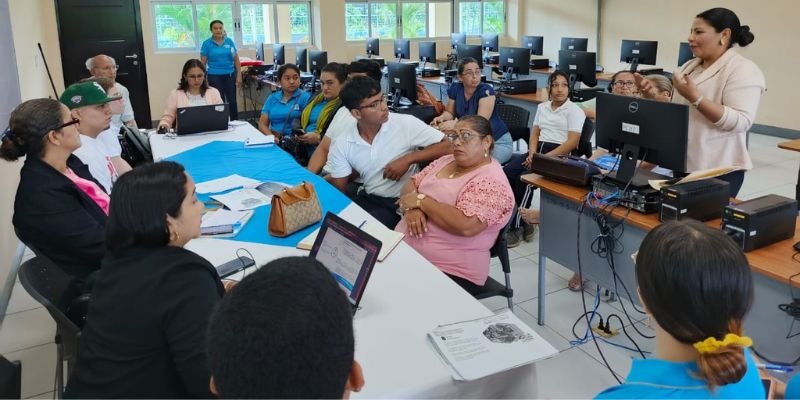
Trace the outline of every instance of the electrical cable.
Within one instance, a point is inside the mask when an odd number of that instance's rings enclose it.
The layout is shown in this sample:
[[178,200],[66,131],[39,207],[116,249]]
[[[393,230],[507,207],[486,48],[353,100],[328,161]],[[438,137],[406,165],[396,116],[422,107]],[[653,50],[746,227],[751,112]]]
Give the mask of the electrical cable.
[[[244,259],[244,257],[239,252],[243,252],[247,254],[251,260],[255,263],[255,258],[251,252],[244,248],[238,248],[235,253],[236,257],[242,262],[243,267],[246,265]],[[247,268],[243,268],[242,272],[243,274],[242,279],[244,279],[247,275]],[[257,265],[252,265],[257,268]]]

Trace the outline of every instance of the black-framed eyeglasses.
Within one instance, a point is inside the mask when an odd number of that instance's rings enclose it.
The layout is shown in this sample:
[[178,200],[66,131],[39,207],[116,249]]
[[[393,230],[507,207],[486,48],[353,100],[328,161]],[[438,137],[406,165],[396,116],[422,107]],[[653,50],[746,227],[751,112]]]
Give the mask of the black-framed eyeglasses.
[[367,108],[375,109],[379,109],[382,104],[387,102],[387,97],[383,96],[381,99],[371,103],[367,105],[358,107],[359,110]]
[[72,118],[72,120],[61,125],[55,128],[54,130],[60,130],[64,128],[72,125],[77,124],[81,121],[80,120],[75,118]]
[[457,131],[453,130],[445,132],[445,136],[449,143],[454,143],[457,139],[461,141],[461,143],[465,143],[469,141],[474,137],[478,137],[479,135],[466,129],[461,129],[463,130]]

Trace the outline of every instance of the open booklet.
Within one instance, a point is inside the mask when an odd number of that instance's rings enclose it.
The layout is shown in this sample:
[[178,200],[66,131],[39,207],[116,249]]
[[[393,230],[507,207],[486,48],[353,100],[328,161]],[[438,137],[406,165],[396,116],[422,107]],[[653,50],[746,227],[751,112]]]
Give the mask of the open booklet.
[[250,210],[262,206],[270,204],[273,195],[277,194],[284,189],[291,187],[285,183],[271,182],[257,183],[250,185],[245,185],[242,189],[236,190],[223,194],[212,195],[211,198],[221,203],[231,210],[236,211]]
[[497,314],[483,318],[440,326],[428,333],[428,338],[439,355],[450,368],[453,379],[461,381],[471,381],[550,357],[558,353],[556,349],[517,317],[509,309]]
[[717,168],[698,171],[693,172],[684,177],[670,180],[649,180],[648,183],[653,189],[658,190],[672,185],[689,182],[712,178],[742,169],[742,167],[723,167],[721,168]]
[[[377,222],[364,222],[358,227],[371,236],[381,241],[382,245],[377,260],[382,262],[404,237],[403,233],[387,229],[383,224]],[[319,232],[318,228],[297,244],[297,249],[311,250]]]

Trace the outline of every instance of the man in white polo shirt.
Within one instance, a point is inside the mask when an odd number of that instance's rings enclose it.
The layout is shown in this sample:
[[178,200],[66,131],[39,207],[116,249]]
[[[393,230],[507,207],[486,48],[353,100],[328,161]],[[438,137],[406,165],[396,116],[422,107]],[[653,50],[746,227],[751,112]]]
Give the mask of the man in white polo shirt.
[[71,85],[61,95],[60,102],[66,105],[71,111],[72,117],[79,120],[77,127],[80,134],[81,146],[73,152],[82,162],[88,166],[91,174],[102,186],[110,194],[118,174],[110,156],[110,151],[103,142],[97,139],[98,135],[109,127],[112,114],[108,103],[121,97],[109,97],[98,82],[88,81]]
[[379,82],[367,77],[354,77],[344,85],[340,95],[343,104],[357,121],[356,128],[340,134],[332,144],[329,157],[331,183],[345,194],[348,178],[356,171],[364,183],[352,200],[392,230],[399,220],[396,202],[403,187],[411,176],[418,171],[417,163],[434,160],[450,152],[450,144],[442,141],[443,134],[413,116],[388,112],[388,108]]

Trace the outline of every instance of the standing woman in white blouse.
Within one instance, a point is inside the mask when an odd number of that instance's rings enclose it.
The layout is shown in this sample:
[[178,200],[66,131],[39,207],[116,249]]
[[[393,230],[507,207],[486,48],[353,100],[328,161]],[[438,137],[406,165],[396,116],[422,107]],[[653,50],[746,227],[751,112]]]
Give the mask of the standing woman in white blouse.
[[[737,195],[743,183],[745,171],[753,167],[747,148],[747,133],[754,122],[761,96],[765,90],[765,78],[758,66],[732,49],[734,44],[744,47],[753,42],[754,36],[748,25],[742,25],[734,12],[725,8],[712,8],[697,15],[692,25],[688,41],[695,58],[687,62],[673,76],[674,94],[671,102],[691,105],[689,120],[689,138],[687,160],[687,172],[723,167],[735,166],[742,169],[717,177],[731,183],[731,196]],[[649,98],[655,97],[658,91],[651,82],[636,74],[636,81],[643,95]]]
[[175,122],[176,116],[177,108],[191,107],[205,105],[222,104],[222,99],[218,90],[209,86],[204,65],[199,59],[189,59],[183,66],[181,78],[178,88],[171,91],[167,99],[167,105],[158,126],[159,129],[164,128],[171,128]]

